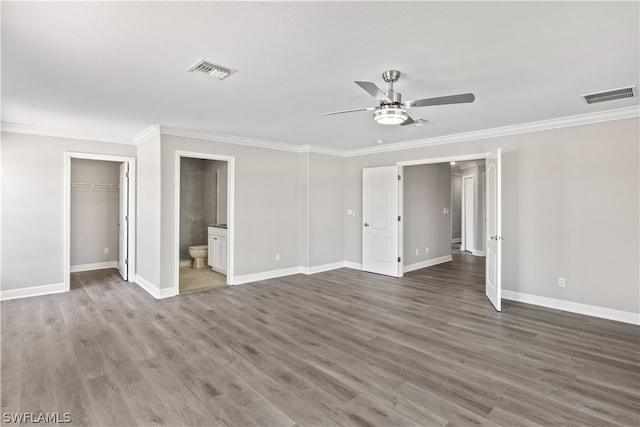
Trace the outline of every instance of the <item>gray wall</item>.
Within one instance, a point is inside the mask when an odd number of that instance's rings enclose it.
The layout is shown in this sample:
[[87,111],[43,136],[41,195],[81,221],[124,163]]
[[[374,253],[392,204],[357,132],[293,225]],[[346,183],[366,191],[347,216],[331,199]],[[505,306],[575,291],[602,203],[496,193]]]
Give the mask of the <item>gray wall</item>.
[[[405,266],[444,256],[451,254],[451,222],[450,213],[444,214],[444,208],[449,209],[451,204],[451,184],[450,165],[446,163],[410,166],[403,168],[403,207],[404,223],[403,244],[404,248],[403,261]],[[429,254],[425,251],[429,246]]]
[[[119,233],[118,229],[119,215],[119,187],[93,187],[81,185],[71,185],[70,235],[70,262],[71,266],[117,261],[119,248]],[[79,159],[71,159],[71,183],[86,184],[119,184],[119,168],[121,163],[116,162]],[[104,248],[109,248],[109,254],[104,254]]]
[[[500,147],[503,151],[502,195],[503,199],[503,288],[518,292],[631,312],[640,313],[639,236],[640,175],[639,170],[639,120],[635,118],[516,135],[347,158],[346,184],[346,205],[356,205],[362,198],[361,168],[394,164],[398,161],[424,159],[489,152]],[[361,263],[361,227],[347,221],[345,228],[345,256],[347,261]],[[567,278],[567,288],[558,288],[557,283],[559,275]]]
[[[2,250],[0,286],[2,290],[7,290],[64,283],[64,160],[65,151],[95,153],[128,156],[135,156],[136,147],[130,145],[103,143],[73,139],[2,132],[2,151],[0,172],[2,176],[1,206],[2,236],[1,240]],[[37,244],[37,258],[34,259],[34,244]]]
[[296,232],[298,237],[298,265],[303,266],[310,266],[309,255],[309,169],[311,153],[302,153],[298,156],[297,163],[297,209],[298,215]]
[[160,211],[162,207],[161,202],[161,165],[160,136],[155,136],[137,146],[137,215],[136,258],[137,262],[136,269],[137,275],[156,286],[160,281],[160,276],[161,220]]
[[462,186],[462,180],[461,175],[455,175],[451,174],[451,201],[452,199],[451,208],[451,239],[461,239],[461,208]]
[[[300,194],[298,185],[299,169],[299,153],[212,142],[188,138],[164,135],[162,139],[161,148],[162,153],[161,160],[162,189],[161,208],[155,212],[161,224],[160,231],[163,240],[159,260],[161,275],[154,284],[162,288],[174,287],[176,263],[174,256],[174,232],[176,221],[174,213],[175,184],[175,152],[180,151],[236,156],[235,229],[235,276],[299,266],[298,239],[299,198]],[[276,253],[280,254],[280,261],[275,260]]]
[[344,204],[344,159],[338,157],[314,153],[309,153],[308,174],[308,226],[309,262],[301,265],[312,267],[344,261],[343,227],[346,216]]

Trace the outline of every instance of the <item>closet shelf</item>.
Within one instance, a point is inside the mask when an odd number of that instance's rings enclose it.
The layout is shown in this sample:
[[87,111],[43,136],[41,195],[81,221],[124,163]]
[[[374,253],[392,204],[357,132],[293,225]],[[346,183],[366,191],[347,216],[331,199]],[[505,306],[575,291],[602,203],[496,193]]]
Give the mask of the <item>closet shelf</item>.
[[80,187],[101,188],[119,188],[119,184],[110,184],[90,183],[71,183],[72,188],[73,187]]

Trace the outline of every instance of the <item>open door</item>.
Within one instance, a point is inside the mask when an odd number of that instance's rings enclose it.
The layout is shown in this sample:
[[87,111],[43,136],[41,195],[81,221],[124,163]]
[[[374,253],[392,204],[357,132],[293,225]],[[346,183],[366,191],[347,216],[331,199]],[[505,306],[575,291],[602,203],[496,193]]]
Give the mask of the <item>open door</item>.
[[397,277],[402,276],[401,261],[399,255],[399,175],[397,166],[363,168],[363,270],[370,272]]
[[118,225],[119,231],[118,269],[120,274],[124,280],[128,280],[128,256],[129,212],[129,208],[128,204],[129,196],[128,192],[129,188],[128,183],[128,162],[123,162],[120,166],[119,193],[119,221]]
[[486,233],[487,237],[486,246],[486,278],[485,291],[487,296],[497,311],[501,311],[501,247],[503,238],[501,232],[501,151],[497,149],[497,152],[491,154],[486,158]]

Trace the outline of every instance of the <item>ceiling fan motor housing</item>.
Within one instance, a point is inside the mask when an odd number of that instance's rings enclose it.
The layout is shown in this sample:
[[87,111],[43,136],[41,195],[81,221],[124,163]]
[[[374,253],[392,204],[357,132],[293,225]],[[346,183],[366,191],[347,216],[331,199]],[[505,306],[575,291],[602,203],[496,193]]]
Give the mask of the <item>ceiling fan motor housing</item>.
[[380,103],[383,105],[393,105],[400,106],[402,97],[401,93],[395,91],[394,89],[390,88],[385,94],[392,102],[390,103],[383,101]]

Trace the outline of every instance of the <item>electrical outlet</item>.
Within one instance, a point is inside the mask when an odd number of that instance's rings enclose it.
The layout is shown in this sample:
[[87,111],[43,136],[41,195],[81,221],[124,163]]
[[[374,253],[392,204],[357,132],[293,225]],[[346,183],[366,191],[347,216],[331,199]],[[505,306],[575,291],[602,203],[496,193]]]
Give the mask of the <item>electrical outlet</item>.
[[558,280],[558,286],[563,288],[566,287],[566,281],[564,277],[559,277]]
[[429,251],[429,247],[426,247],[425,249],[425,253],[427,253],[428,255]]
[[280,254],[278,253],[276,253],[275,257],[275,261],[279,262],[280,260]]
[[415,255],[418,256],[419,254],[419,249],[416,249],[415,251]]
[[104,254],[109,254],[109,248],[104,248]]

